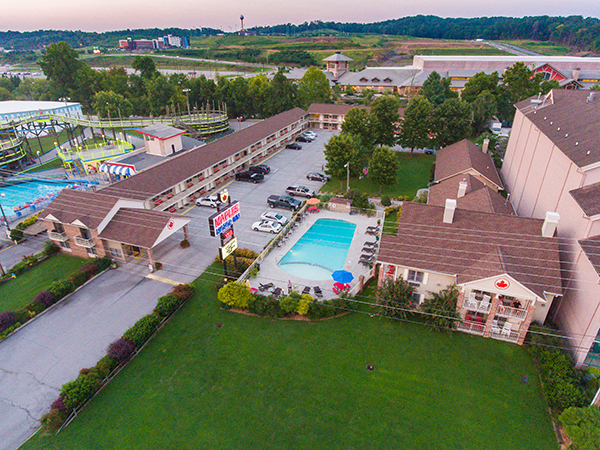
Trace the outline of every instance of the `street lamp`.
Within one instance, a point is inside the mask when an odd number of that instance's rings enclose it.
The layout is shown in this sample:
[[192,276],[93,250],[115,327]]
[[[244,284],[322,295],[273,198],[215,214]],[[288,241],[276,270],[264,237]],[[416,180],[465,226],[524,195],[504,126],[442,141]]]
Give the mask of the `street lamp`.
[[40,152],[38,149],[37,154],[39,161],[40,166],[42,165],[41,156],[40,157]]
[[189,88],[184,88],[183,90],[186,94],[187,103],[188,115],[188,116],[192,115],[190,113],[190,111],[189,94],[190,90]]
[[72,100],[69,98],[71,97],[62,97],[58,100],[65,102],[66,111],[66,115],[70,117],[70,115],[68,109],[68,101]]
[[[7,218],[0,202],[0,211],[2,214],[2,216],[6,225],[8,232],[12,231],[11,230],[10,226],[9,226]],[[6,197],[4,193],[0,193],[0,197],[2,198]]]

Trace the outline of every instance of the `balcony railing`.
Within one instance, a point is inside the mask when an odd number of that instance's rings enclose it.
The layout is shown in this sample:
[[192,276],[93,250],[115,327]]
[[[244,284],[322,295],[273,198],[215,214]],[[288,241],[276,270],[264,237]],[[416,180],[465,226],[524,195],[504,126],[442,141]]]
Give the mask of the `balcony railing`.
[[57,241],[64,242],[68,240],[68,238],[66,234],[66,232],[50,231],[48,233],[49,239]]
[[465,298],[463,305],[463,308],[470,310],[486,313],[490,312],[491,305],[491,301],[484,302],[483,300]]
[[517,330],[512,330],[508,332],[503,332],[502,330],[498,331],[492,329],[490,336],[496,339],[502,340],[510,342],[517,342],[519,338],[519,331]]
[[481,335],[483,334],[485,327],[485,323],[480,322],[465,321],[457,324],[457,330],[463,331],[474,334]]
[[87,248],[91,248],[95,247],[96,243],[91,238],[89,239],[84,238],[79,236],[75,236],[75,241],[76,245]]
[[514,318],[524,320],[527,314],[527,309],[517,308],[501,305],[498,306],[497,314],[498,316]]

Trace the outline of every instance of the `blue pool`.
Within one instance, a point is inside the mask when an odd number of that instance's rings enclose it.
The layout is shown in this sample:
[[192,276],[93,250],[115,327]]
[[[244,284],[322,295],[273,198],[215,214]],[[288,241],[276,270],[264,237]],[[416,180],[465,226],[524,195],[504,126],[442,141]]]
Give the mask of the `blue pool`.
[[291,275],[310,280],[330,280],[333,272],[344,268],[348,253],[357,224],[335,219],[318,219],[278,263],[280,268]]
[[19,208],[25,205],[34,203],[37,199],[48,199],[56,195],[64,188],[71,186],[81,185],[83,182],[65,181],[52,181],[48,180],[40,181],[35,180],[18,184],[5,186],[0,188],[0,202],[8,216],[13,213],[14,208]]

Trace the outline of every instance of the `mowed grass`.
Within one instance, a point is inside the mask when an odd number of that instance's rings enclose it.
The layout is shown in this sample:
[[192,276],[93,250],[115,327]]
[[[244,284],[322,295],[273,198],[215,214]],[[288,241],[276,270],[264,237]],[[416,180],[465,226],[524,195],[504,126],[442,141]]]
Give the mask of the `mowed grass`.
[[[459,333],[443,334],[430,331],[426,326],[377,318],[359,312],[317,323],[272,320],[219,310],[214,281],[222,279],[218,274],[196,280],[197,292],[133,362],[78,415],[77,419],[57,436],[39,433],[21,448],[28,449],[328,449],[464,449],[543,450],[557,448],[546,407],[541,398],[537,372],[525,348]],[[368,364],[375,366],[373,371],[365,369]]]
[[[426,188],[429,182],[431,166],[435,161],[435,155],[416,154],[412,154],[404,152],[396,152],[399,165],[395,184],[382,186],[380,191],[380,185],[367,175],[362,178],[350,177],[350,185],[351,189],[356,189],[369,195],[379,197],[386,194],[394,198],[406,196],[414,197],[418,189]],[[343,177],[343,187],[341,187],[339,178],[334,177],[321,188],[321,192],[341,193],[346,191],[346,177]]]
[[[65,279],[79,268],[83,266],[87,261],[86,259],[63,254],[58,254],[42,262],[28,271],[5,283],[0,286],[0,311],[13,311],[23,307],[32,300],[38,292],[45,290],[56,280]],[[9,268],[5,268],[8,274],[10,273]]]
[[[40,165],[32,167],[23,171],[25,173],[37,172],[52,169],[63,167],[62,159],[58,158],[54,158]],[[37,161],[37,158],[34,159]]]
[[552,56],[564,56],[575,53],[568,47],[557,44],[547,41],[518,40],[507,40],[500,42],[505,42],[527,50],[529,50],[543,55]]

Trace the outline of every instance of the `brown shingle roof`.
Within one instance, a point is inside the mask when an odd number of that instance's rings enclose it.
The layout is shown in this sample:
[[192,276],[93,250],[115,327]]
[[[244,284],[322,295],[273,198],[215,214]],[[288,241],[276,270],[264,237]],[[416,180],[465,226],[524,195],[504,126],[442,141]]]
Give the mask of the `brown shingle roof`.
[[569,191],[569,192],[587,216],[591,217],[600,213],[600,182],[598,182],[581,188]]
[[578,241],[580,245],[586,255],[588,259],[598,274],[600,276],[600,235]]
[[62,223],[69,224],[76,220],[80,221],[90,229],[96,229],[100,223],[119,199],[118,197],[92,192],[81,191],[70,189],[63,189],[54,200],[39,216],[42,219],[51,214]]
[[308,109],[308,113],[319,114],[346,115],[350,109],[358,107],[361,108],[366,108],[368,107],[358,105],[336,104],[312,103]]
[[298,107],[279,114],[238,132],[229,135],[202,147],[197,148],[168,159],[164,162],[105,188],[104,193],[121,197],[143,200],[151,198],[200,172],[204,169],[212,166],[298,120],[308,113]]
[[503,190],[503,185],[501,181],[492,159],[489,154],[484,154],[480,148],[467,139],[463,140],[443,148],[438,151],[436,161],[435,180],[440,181],[458,174],[460,174],[472,169],[476,171]]
[[145,248],[152,248],[161,233],[162,233],[170,219],[176,217],[186,217],[163,212],[140,209],[121,208],[114,216],[100,234],[99,237],[105,239]]
[[507,201],[503,196],[486,186],[468,194],[457,200],[457,207],[461,209],[483,212],[500,214],[515,215],[515,212],[510,202]]
[[597,144],[600,140],[600,92],[596,93],[592,101],[588,101],[588,97],[593,94],[589,91],[556,89],[551,91],[540,105],[532,104],[531,99],[524,100],[515,106],[572,161],[580,168],[600,161],[600,149]]
[[456,199],[460,182],[464,180],[467,182],[467,187],[466,194],[482,188],[486,185],[470,174],[458,174],[454,176],[446,179],[434,185],[429,188],[428,204],[432,205],[443,206],[445,205],[445,200],[449,198]]
[[558,238],[544,238],[540,235],[543,220],[455,209],[453,224],[443,223],[444,207],[406,202],[403,207],[397,235],[382,235],[378,259],[383,262],[434,272],[456,275],[459,283],[500,275],[506,273],[543,298],[543,292],[562,294]]

